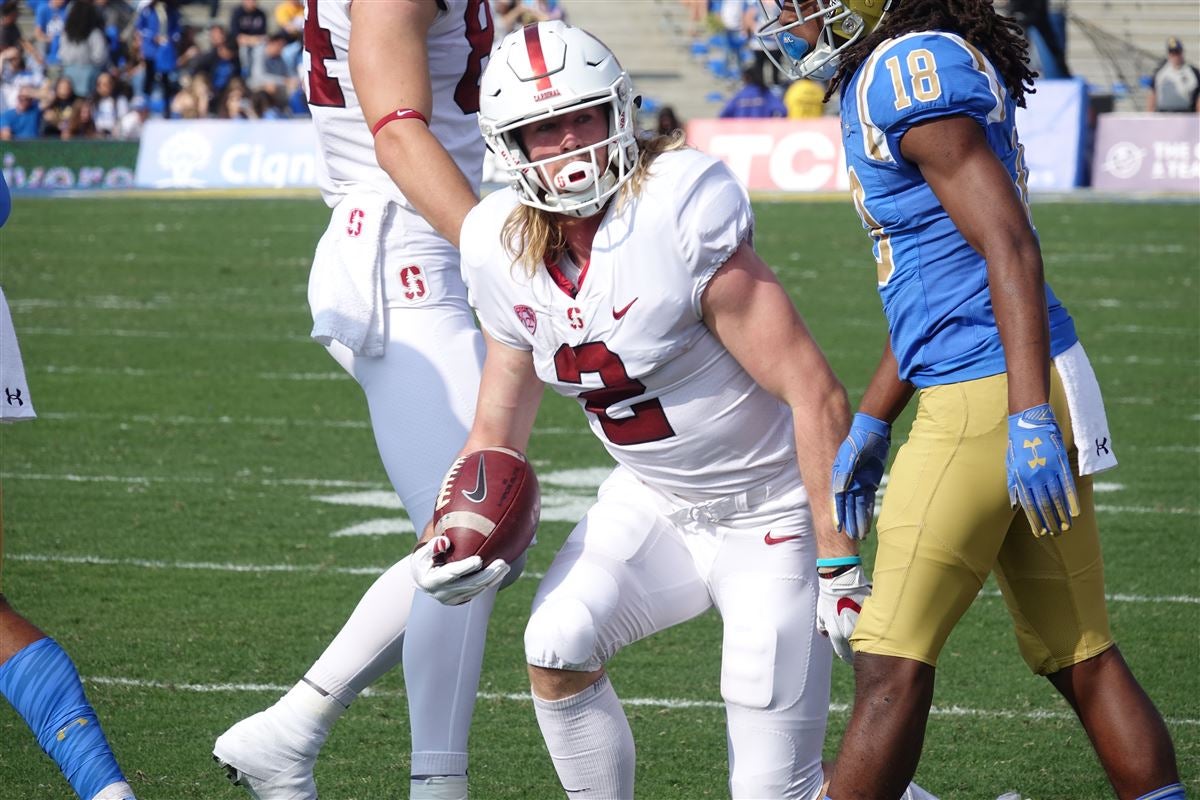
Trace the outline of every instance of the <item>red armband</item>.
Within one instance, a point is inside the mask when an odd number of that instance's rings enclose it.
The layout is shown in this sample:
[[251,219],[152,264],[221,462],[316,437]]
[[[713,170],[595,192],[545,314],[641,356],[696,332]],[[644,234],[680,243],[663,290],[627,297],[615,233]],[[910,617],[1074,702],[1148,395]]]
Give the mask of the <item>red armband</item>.
[[376,136],[381,129],[392,121],[407,119],[416,119],[428,126],[429,124],[428,119],[421,112],[411,108],[399,108],[384,116],[375,123],[371,130],[372,136]]

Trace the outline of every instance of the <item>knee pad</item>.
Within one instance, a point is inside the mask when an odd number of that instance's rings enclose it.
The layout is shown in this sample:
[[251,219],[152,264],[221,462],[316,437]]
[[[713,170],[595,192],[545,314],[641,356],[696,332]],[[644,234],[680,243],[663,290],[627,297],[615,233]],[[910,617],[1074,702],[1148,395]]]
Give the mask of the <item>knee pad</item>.
[[538,605],[532,613],[525,631],[525,647],[527,664],[552,669],[585,670],[598,669],[602,662],[597,655],[597,630],[591,611],[581,600],[569,597],[558,599],[552,597]]

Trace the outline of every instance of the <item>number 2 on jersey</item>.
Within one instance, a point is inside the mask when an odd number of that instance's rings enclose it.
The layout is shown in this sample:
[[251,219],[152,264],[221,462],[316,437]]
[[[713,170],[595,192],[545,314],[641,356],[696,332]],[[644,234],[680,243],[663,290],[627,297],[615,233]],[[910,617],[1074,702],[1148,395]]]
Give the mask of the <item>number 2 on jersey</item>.
[[922,48],[912,50],[907,56],[906,65],[911,78],[912,98],[906,90],[903,72],[901,68],[899,56],[893,56],[885,60],[884,64],[890,74],[895,97],[894,106],[896,110],[904,110],[912,105],[914,96],[918,102],[930,102],[937,99],[942,93],[935,59],[932,51]]
[[588,342],[575,347],[563,344],[555,354],[555,366],[558,379],[567,383],[582,384],[582,373],[598,373],[604,387],[581,392],[585,410],[597,416],[605,436],[614,444],[624,446],[658,441],[675,435],[659,400],[653,399],[631,405],[632,416],[619,419],[610,418],[605,411],[614,404],[637,397],[645,393],[645,384],[630,377],[621,359],[602,342]]

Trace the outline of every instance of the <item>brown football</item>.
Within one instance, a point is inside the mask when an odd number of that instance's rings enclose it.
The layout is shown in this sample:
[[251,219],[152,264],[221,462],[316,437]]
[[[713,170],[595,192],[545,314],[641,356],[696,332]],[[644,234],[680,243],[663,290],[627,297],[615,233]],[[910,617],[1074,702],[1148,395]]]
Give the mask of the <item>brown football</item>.
[[502,559],[511,564],[524,553],[534,537],[540,514],[540,495],[537,477],[523,453],[505,448],[494,447],[471,452],[460,457],[448,471],[436,501],[433,517],[436,535],[446,535],[452,545],[450,550],[438,559],[442,564],[479,554],[485,566],[496,559]]

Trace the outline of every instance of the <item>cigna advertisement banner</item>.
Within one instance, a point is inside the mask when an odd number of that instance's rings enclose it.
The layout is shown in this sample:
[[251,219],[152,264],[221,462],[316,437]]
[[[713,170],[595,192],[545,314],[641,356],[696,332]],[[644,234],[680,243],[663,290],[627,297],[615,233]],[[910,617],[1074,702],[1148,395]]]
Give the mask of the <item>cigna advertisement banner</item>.
[[1121,191],[1181,192],[1200,195],[1200,114],[1165,114],[1105,114],[1099,118],[1093,162],[1092,183],[1096,190]]
[[174,121],[151,120],[144,127],[137,161],[136,186],[143,188],[273,188],[311,188],[316,185],[317,145],[314,127],[310,120],[262,121],[215,120]]

